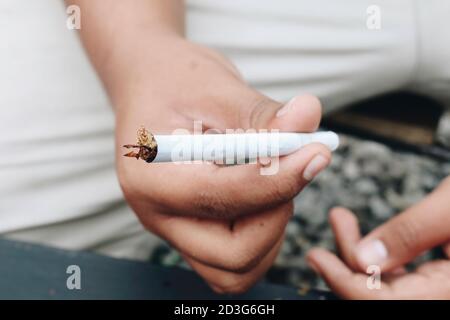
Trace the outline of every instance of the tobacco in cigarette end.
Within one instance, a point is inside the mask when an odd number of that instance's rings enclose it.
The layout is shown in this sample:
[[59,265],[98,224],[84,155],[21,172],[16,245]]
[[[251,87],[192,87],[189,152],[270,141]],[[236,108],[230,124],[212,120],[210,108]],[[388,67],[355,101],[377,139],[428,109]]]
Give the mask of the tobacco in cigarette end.
[[128,149],[133,148],[139,148],[138,152],[132,151],[123,155],[126,157],[133,157],[137,159],[141,158],[147,162],[152,162],[157,154],[157,143],[154,137],[151,133],[146,130],[144,126],[141,126],[137,132],[137,140],[136,144],[129,144],[122,146]]

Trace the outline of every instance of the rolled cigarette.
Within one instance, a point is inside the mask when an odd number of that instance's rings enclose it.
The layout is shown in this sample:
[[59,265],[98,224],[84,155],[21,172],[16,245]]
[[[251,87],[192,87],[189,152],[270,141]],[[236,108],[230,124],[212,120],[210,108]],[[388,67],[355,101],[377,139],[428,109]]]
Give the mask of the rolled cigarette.
[[196,161],[210,161],[228,164],[239,164],[259,158],[275,157],[288,155],[311,143],[320,143],[326,146],[332,151],[336,150],[339,144],[339,136],[332,131],[309,133],[274,132],[216,134],[170,135],[152,135],[142,127],[138,133],[138,145],[125,145],[126,148],[139,148],[139,153],[131,152],[124,155],[130,157],[141,158],[147,162],[173,162]]

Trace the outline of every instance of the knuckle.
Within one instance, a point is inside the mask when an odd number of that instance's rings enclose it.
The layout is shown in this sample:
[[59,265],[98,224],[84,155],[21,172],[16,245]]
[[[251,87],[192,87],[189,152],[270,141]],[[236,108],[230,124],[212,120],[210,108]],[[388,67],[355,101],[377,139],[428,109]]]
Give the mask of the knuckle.
[[247,272],[253,268],[257,263],[258,259],[253,257],[247,256],[243,256],[245,257],[240,257],[231,263],[230,263],[228,267],[229,271],[237,273],[243,273]]
[[249,281],[242,276],[232,275],[221,281],[211,286],[214,291],[220,294],[240,294],[244,293],[249,290],[253,283],[253,282]]
[[213,188],[205,188],[194,195],[192,202],[197,215],[206,217],[223,219],[228,217],[232,207],[232,202],[228,200],[222,195],[215,192]]
[[226,294],[234,294],[236,295],[245,293],[251,286],[252,285],[244,285],[240,283],[233,286],[228,286],[222,287],[222,292]]
[[249,105],[247,114],[244,118],[245,123],[244,126],[250,128],[258,129],[265,126],[270,120],[279,108],[282,105],[267,97],[262,95],[258,95]]
[[287,202],[291,200],[300,190],[300,180],[295,175],[291,175],[281,179],[272,179],[268,178],[269,181],[271,181],[267,187],[268,195],[269,199],[272,199],[273,203],[279,204]]
[[247,246],[242,246],[240,245],[236,247],[231,245],[228,251],[226,262],[227,260],[228,262],[225,268],[229,271],[237,273],[244,273],[249,271],[256,265],[257,265],[260,260],[260,254],[256,252],[252,252]]
[[296,196],[300,191],[303,184],[303,181],[300,175],[299,175],[294,174],[290,175],[284,179],[283,180],[283,186],[285,189],[285,197],[289,199],[289,200]]

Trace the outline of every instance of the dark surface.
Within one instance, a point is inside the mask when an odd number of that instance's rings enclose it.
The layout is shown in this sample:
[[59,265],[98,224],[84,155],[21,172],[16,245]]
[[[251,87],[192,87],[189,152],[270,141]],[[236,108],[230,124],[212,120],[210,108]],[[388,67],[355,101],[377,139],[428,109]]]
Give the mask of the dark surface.
[[[439,160],[450,161],[450,150],[436,141],[435,135],[439,121],[444,109],[440,104],[432,99],[423,96],[402,92],[398,92],[373,98],[348,107],[343,110],[325,116],[321,124],[324,128],[364,139],[371,140],[384,144],[396,150],[411,152],[421,155],[429,156]],[[426,132],[432,140],[425,144],[421,138],[414,142],[416,136]],[[376,126],[370,124],[370,119],[376,122]],[[418,133],[413,134],[417,129]],[[408,132],[404,133],[406,128]]]
[[[7,299],[326,299],[332,298],[332,294],[315,291],[304,291],[289,287],[260,283],[244,295],[238,296],[223,296],[213,293],[196,274],[188,270],[157,266],[149,263],[115,259],[87,252],[68,251],[31,244],[0,239],[0,299]],[[68,290],[66,284],[67,278],[71,275],[65,272],[70,265],[78,265],[81,270],[81,290]]]

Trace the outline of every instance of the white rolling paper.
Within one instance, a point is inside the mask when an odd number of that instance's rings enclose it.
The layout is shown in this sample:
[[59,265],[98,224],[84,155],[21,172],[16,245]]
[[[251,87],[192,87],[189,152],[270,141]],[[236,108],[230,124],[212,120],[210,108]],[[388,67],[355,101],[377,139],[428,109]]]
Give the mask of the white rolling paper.
[[254,159],[262,157],[274,157],[288,155],[308,144],[315,143],[320,143],[325,145],[332,151],[336,150],[339,144],[339,139],[338,135],[330,131],[325,132],[305,133],[267,132],[269,133],[216,134],[178,135],[154,135],[158,148],[156,158],[151,162],[192,161],[200,160],[207,161],[222,162],[227,164],[242,163],[247,159]]

